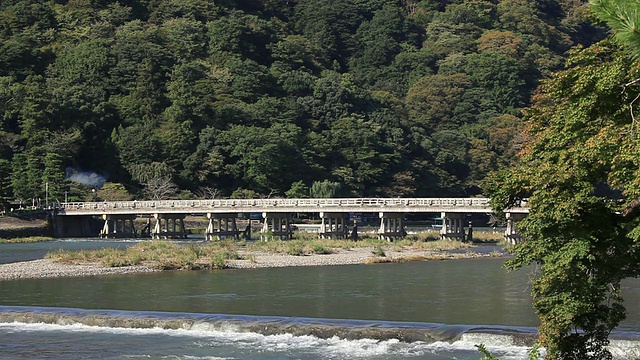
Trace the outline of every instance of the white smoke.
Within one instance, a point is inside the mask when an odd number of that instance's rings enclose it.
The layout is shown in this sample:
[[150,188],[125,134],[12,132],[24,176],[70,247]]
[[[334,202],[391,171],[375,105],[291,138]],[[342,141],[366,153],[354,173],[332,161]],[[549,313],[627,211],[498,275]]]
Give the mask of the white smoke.
[[95,172],[77,170],[78,169],[70,168],[70,167],[66,169],[66,178],[72,181],[80,183],[93,188],[97,190],[101,188],[105,183],[108,179],[106,177]]

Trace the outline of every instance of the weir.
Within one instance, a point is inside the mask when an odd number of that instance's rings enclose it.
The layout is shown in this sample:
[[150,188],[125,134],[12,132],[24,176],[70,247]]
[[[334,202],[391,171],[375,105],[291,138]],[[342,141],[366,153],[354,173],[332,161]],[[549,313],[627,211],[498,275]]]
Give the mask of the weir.
[[[488,198],[324,198],[319,199],[227,199],[94,202],[77,202],[56,204],[54,226],[56,236],[94,236],[113,237],[136,236],[135,221],[136,217],[152,217],[156,220],[153,227],[149,224],[140,233],[156,238],[185,238],[188,232],[183,221],[187,215],[200,216],[206,215],[210,222],[204,235],[209,240],[231,237],[238,238],[240,233],[237,228],[236,220],[241,215],[261,214],[263,220],[262,233],[283,239],[290,239],[293,232],[292,214],[319,214],[321,221],[319,236],[327,238],[345,238],[349,232],[349,214],[378,213],[380,218],[378,237],[392,241],[406,235],[404,220],[406,214],[432,213],[441,215],[443,220],[440,234],[442,239],[465,240],[465,214],[489,214],[493,212]],[[529,212],[524,202],[521,206],[507,210],[507,230],[504,238],[511,243],[522,241],[515,224]],[[102,231],[95,231],[88,226],[88,220],[97,215],[103,219]]]

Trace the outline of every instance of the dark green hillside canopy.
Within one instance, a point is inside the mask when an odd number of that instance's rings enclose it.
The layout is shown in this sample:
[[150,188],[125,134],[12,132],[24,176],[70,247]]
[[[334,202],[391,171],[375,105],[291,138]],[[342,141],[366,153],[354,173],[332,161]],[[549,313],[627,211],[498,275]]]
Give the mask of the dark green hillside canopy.
[[[113,1],[8,0],[0,2],[0,160],[11,162],[9,178],[16,180],[0,187],[0,199],[25,200],[41,196],[43,168],[48,178],[59,179],[67,168],[96,172],[142,196],[141,189],[149,177],[170,178],[188,198],[203,188],[215,189],[224,197],[239,188],[283,197],[292,187],[310,186],[316,181],[339,182],[343,196],[414,196],[475,194],[487,172],[512,163],[513,138],[495,135],[493,131],[517,133],[522,128],[518,120],[539,80],[561,67],[565,50],[582,41],[586,46],[602,38],[603,32],[589,22],[579,1],[532,2],[523,0],[438,2],[434,1],[272,0],[235,1],[181,0],[159,1],[127,0]],[[56,166],[46,166],[46,155],[56,153]],[[65,182],[58,188],[74,191]]]

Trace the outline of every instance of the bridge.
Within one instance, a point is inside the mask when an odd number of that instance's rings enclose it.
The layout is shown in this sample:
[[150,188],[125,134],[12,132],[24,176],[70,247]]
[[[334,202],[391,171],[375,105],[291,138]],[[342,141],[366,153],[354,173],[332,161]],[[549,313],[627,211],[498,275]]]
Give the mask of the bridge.
[[[442,225],[440,232],[442,238],[464,239],[465,233],[463,221],[466,213],[491,213],[490,199],[486,198],[338,198],[302,199],[228,199],[194,200],[120,201],[112,202],[75,202],[56,204],[54,229],[57,236],[65,236],[73,228],[87,228],[86,219],[99,216],[104,220],[100,236],[109,238],[138,236],[142,234],[156,238],[173,238],[186,236],[184,220],[187,215],[204,215],[210,221],[205,233],[206,239],[240,236],[236,220],[243,215],[259,213],[263,221],[262,232],[271,236],[289,239],[292,233],[292,214],[317,213],[321,220],[319,236],[330,238],[344,238],[348,233],[347,219],[350,213],[377,213],[380,219],[379,237],[391,240],[404,236],[404,218],[406,213],[436,213],[441,215]],[[513,223],[525,216],[528,211],[525,205],[507,211],[507,238],[515,242],[519,236]],[[135,229],[136,218],[148,218],[147,224],[140,232]]]

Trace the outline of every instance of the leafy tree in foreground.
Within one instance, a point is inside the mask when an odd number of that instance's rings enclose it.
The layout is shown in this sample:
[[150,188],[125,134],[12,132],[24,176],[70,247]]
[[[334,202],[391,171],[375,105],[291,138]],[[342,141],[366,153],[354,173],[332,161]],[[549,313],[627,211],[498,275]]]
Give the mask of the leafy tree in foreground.
[[496,209],[507,208],[529,196],[530,215],[518,225],[527,241],[516,246],[516,256],[506,264],[508,268],[517,269],[532,264],[539,265],[539,274],[532,284],[534,306],[541,320],[539,329],[541,345],[547,348],[547,359],[610,359],[611,355],[607,349],[609,333],[626,317],[620,290],[620,281],[627,277],[637,277],[640,272],[640,135],[633,112],[640,89],[640,70],[618,46],[608,40],[582,50],[573,50],[566,70],[558,73],[543,85],[527,113],[528,139],[521,154],[521,161],[516,168],[496,176],[487,187]]

